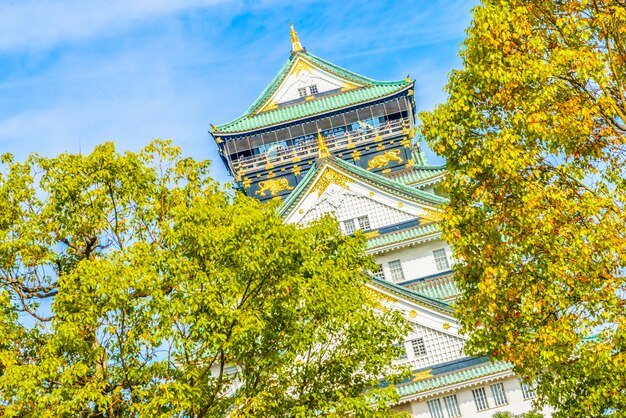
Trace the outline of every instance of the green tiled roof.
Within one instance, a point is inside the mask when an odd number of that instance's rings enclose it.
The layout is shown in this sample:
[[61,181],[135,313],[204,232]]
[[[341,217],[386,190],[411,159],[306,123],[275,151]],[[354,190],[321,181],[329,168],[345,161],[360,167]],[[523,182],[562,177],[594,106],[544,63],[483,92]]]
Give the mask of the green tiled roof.
[[432,281],[428,281],[420,282],[408,285],[407,287],[422,294],[430,297],[444,300],[456,297],[460,294],[459,290],[452,279],[445,282],[440,283],[432,284]]
[[408,241],[412,239],[437,233],[439,230],[436,223],[431,223],[423,225],[418,225],[414,227],[397,231],[387,234],[370,238],[367,243],[367,249],[370,250],[382,247],[388,245]]
[[408,396],[450,385],[459,383],[494,374],[511,370],[512,366],[505,362],[490,362],[479,366],[457,371],[412,383],[400,386],[396,388],[400,396]]
[[[408,88],[412,85],[412,82],[404,80],[387,82],[376,81],[344,69],[309,53],[303,51],[291,55],[274,79],[242,116],[232,121],[216,127],[214,134],[243,132],[261,128],[346,107],[384,97]],[[363,85],[363,87],[327,96],[322,96],[309,101],[299,102],[293,105],[257,113],[253,113],[273,95],[289,72],[294,62],[299,56],[330,73]]]
[[431,205],[440,205],[448,203],[448,199],[442,197],[434,194],[412,188],[378,174],[369,171],[337,158],[335,161],[337,165],[349,171],[356,176],[372,183],[383,189],[390,191],[394,191],[403,195],[411,200],[418,200]]
[[401,172],[393,176],[393,179],[406,185],[417,186],[441,175],[446,171],[444,166],[427,166],[425,167],[415,167],[409,171]]
[[[359,167],[353,164],[337,158],[332,157],[322,161],[328,164],[346,172],[376,187],[412,201],[418,201],[430,205],[435,206],[447,203],[447,199],[441,197],[433,194],[410,187]],[[303,179],[284,201],[279,212],[284,217],[300,199],[309,186],[315,175],[322,167],[323,167],[318,159],[309,170]]]
[[452,315],[452,310],[446,302],[433,298],[427,296],[415,291],[379,278],[371,274],[368,274],[372,283],[373,284],[399,296],[412,300],[420,304],[425,305],[448,314]]

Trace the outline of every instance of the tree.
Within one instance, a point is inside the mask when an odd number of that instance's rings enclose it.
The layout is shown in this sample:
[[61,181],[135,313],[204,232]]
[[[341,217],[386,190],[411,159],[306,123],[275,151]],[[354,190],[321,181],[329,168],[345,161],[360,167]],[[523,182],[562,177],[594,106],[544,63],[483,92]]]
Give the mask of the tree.
[[525,413],[518,414],[514,414],[510,412],[498,412],[493,415],[493,418],[543,418],[543,414],[541,414],[533,410]]
[[312,413],[340,415],[351,410],[356,416],[388,414],[387,402],[396,396],[393,387],[375,389],[397,353],[394,343],[406,329],[398,313],[378,311],[365,292],[363,270],[374,265],[364,254],[364,237],[342,237],[333,219],[325,219],[307,228],[283,224],[274,204],[262,205],[256,200],[224,190],[208,176],[208,163],[181,157],[179,150],[159,140],[138,153],[117,154],[112,144],[99,145],[91,155],[64,154],[52,159],[33,155],[21,164],[5,154],[0,172],[0,336],[0,410],[3,416],[184,416],[195,417],[248,416],[306,416]]
[[469,351],[485,353],[515,364],[517,372],[537,383],[540,401],[558,406],[557,417],[620,415],[626,412],[625,238],[626,160],[626,3],[619,0],[485,0],[475,10],[461,53],[464,68],[452,72],[447,88],[448,100],[433,112],[421,115],[423,133],[435,151],[446,158],[449,174],[444,186],[450,198],[444,228],[445,237],[452,243],[458,261],[455,278],[464,294],[457,302],[457,312],[465,331],[470,333]]

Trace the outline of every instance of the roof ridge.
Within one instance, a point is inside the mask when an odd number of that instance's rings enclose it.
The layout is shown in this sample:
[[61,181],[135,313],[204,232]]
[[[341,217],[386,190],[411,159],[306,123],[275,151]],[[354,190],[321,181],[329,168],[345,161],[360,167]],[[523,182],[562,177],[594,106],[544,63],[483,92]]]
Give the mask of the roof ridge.
[[423,200],[429,201],[431,203],[440,204],[444,204],[448,202],[448,199],[442,197],[428,192],[409,187],[395,180],[387,178],[379,174],[371,172],[348,162],[339,159],[335,162],[350,171],[358,175],[372,178],[373,181],[377,181],[397,190],[410,195],[413,195]]
[[[434,194],[406,186],[397,181],[366,170],[351,163],[349,163],[333,156],[324,160],[327,164],[335,169],[342,169],[358,177],[369,179],[374,182],[381,183],[385,187],[434,205],[443,204],[449,200]],[[297,186],[288,196],[283,202],[279,210],[280,216],[284,216],[302,193],[308,186],[308,184],[314,176],[313,172],[316,173],[324,167],[324,164],[317,165],[317,160]]]
[[393,292],[399,293],[401,295],[426,304],[430,306],[443,311],[452,315],[452,309],[448,303],[442,300],[425,295],[416,291],[379,278],[374,275],[370,272],[366,272],[371,282],[380,286],[384,287]]
[[[336,76],[350,80],[368,87],[401,85],[403,86],[411,84],[411,81],[404,80],[388,81],[379,81],[366,77],[337,65],[304,50],[290,55],[278,72],[266,87],[242,115],[228,122],[217,126],[217,131],[226,127],[232,125],[241,120],[254,115],[279,87],[281,83],[290,72],[292,67],[297,59],[308,61],[326,71]],[[322,97],[317,100],[327,99],[329,97]],[[350,90],[339,94],[351,93]]]

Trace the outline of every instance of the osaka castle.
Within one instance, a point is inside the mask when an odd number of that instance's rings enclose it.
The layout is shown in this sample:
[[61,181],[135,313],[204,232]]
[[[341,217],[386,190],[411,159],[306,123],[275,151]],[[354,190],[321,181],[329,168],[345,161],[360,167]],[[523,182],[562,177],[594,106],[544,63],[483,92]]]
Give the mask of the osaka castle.
[[223,162],[241,192],[262,201],[282,199],[280,210],[285,222],[305,225],[328,213],[335,215],[344,234],[362,230],[367,238],[367,252],[375,257],[379,269],[369,274],[368,292],[386,309],[400,310],[412,325],[412,331],[402,343],[404,350],[397,363],[409,365],[414,371],[413,378],[396,387],[401,399],[393,408],[423,418],[490,417],[497,411],[524,412],[532,409],[533,387],[521,382],[507,363],[490,361],[487,357],[471,357],[464,354],[465,337],[459,333],[459,325],[453,314],[452,306],[458,293],[452,278],[453,255],[450,247],[440,236],[438,211],[448,201],[438,193],[438,185],[445,174],[445,166],[429,164],[424,153],[413,141],[415,130],[415,82],[408,77],[397,81],[377,81],[352,72],[312,54],[304,48],[291,26],[291,53],[275,77],[241,116],[227,123],[212,127],[212,134]]

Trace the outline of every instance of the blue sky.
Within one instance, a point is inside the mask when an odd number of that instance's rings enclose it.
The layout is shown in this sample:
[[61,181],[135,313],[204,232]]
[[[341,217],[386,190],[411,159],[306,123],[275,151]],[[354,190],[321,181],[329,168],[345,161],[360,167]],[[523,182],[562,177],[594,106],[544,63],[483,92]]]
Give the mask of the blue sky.
[[253,2],[220,0],[1,0],[0,5],[0,153],[11,152],[20,160],[33,152],[51,156],[63,152],[88,152],[98,143],[112,139],[120,150],[137,150],[154,138],[169,138],[182,147],[184,154],[214,161],[213,175],[222,182],[230,180],[217,157],[215,146],[207,132],[210,124],[224,123],[240,115],[270,81],[290,54],[289,22],[293,21],[302,43],[312,53],[360,74],[380,80],[402,79],[409,73],[416,82],[416,99],[419,110],[429,110],[446,98],[442,90],[449,72],[460,65],[458,51],[475,1],[404,0],[396,1],[288,1],[261,0]]

